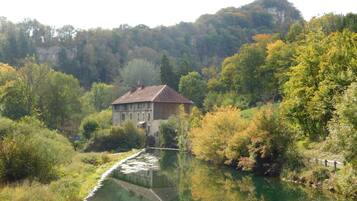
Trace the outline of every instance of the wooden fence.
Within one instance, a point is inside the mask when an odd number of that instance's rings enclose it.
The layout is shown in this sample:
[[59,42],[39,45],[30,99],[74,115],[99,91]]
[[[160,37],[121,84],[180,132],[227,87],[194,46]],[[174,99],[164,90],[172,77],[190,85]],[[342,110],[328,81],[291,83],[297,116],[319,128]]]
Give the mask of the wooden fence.
[[307,158],[307,162],[311,164],[317,164],[322,165],[326,167],[333,167],[335,172],[338,169],[342,168],[344,165],[344,163],[334,160],[321,159],[315,158]]

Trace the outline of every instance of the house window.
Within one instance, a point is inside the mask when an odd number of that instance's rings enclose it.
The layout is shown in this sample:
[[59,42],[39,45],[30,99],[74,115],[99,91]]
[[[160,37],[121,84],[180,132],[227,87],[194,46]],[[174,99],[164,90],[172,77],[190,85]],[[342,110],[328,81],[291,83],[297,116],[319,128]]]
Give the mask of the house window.
[[137,106],[139,110],[141,107],[141,103],[138,103]]
[[142,116],[142,120],[145,121],[145,113],[143,111]]
[[137,121],[140,121],[140,113],[138,111],[137,116]]
[[152,120],[151,119],[151,113],[148,113],[147,116],[148,121]]
[[147,108],[150,109],[150,103],[147,103]]
[[124,121],[125,121],[125,114],[123,112],[121,115],[121,120]]

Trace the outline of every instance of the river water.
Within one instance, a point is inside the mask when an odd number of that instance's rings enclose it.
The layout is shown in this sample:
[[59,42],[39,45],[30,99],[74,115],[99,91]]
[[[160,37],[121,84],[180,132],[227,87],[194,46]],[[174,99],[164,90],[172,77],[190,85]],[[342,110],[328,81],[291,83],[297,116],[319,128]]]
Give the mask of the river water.
[[319,192],[298,185],[285,182],[272,178],[261,177],[250,174],[243,173],[227,167],[218,167],[198,160],[185,154],[181,154],[175,151],[148,151],[135,158],[127,161],[121,165],[104,181],[102,186],[89,201],[330,201],[335,200]]

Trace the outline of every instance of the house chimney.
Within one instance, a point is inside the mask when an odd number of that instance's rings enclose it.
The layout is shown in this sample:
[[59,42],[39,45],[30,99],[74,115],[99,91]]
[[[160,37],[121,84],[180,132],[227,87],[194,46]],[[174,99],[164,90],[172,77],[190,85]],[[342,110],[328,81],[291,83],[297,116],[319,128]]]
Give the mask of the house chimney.
[[137,85],[137,89],[142,90],[145,86],[142,84],[141,84],[140,80],[138,80]]

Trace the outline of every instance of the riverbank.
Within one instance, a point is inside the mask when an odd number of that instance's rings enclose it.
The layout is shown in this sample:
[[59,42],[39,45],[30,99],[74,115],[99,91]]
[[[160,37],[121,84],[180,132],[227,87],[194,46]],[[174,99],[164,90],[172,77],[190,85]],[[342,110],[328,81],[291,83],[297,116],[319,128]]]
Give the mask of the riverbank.
[[60,176],[48,184],[42,184],[35,181],[30,182],[26,181],[16,184],[7,185],[0,188],[0,200],[5,201],[34,201],[32,200],[41,201],[79,201],[84,199],[92,189],[96,186],[98,181],[107,170],[120,161],[138,152],[140,150],[134,150],[117,154],[112,154],[104,152],[102,153],[78,153],[73,157],[72,162],[60,168]]

